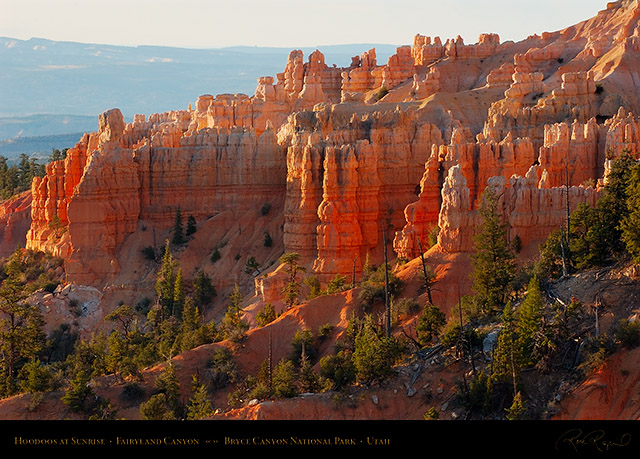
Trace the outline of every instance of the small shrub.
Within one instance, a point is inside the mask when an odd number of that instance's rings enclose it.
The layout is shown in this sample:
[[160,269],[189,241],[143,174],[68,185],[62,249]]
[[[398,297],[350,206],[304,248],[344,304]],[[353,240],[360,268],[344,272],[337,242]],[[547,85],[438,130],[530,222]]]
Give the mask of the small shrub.
[[213,264],[221,258],[221,255],[219,249],[216,247],[214,251],[212,253],[210,259]]
[[277,318],[277,313],[276,315],[275,309],[271,303],[267,303],[258,313],[256,317],[256,321],[259,326],[264,326],[272,322]]
[[631,321],[627,319],[622,319],[618,325],[616,331],[615,337],[624,347],[629,348],[634,348],[640,344],[640,321]]
[[263,204],[260,210],[261,215],[264,216],[268,215],[271,209],[271,205],[270,203],[266,203],[264,204]]
[[330,381],[334,390],[340,390],[354,383],[356,376],[355,366],[354,365],[350,353],[346,351],[341,351],[336,354],[324,356],[320,361],[320,375]]
[[264,246],[267,247],[272,247],[273,245],[273,241],[271,235],[267,232],[265,232],[264,237]]
[[156,261],[157,257],[157,255],[154,247],[152,246],[147,246],[140,250],[142,254],[145,259],[151,261]]
[[381,86],[377,92],[376,95],[376,101],[380,101],[382,99],[389,93],[389,89],[384,86]]
[[128,382],[124,387],[120,395],[121,400],[126,403],[132,405],[136,404],[144,397],[145,393],[144,389],[136,382]]

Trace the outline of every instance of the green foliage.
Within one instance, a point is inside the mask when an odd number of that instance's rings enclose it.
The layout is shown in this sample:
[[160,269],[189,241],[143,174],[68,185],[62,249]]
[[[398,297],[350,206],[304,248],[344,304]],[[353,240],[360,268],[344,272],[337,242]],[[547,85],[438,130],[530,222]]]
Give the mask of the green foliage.
[[504,308],[502,315],[502,329],[498,337],[496,346],[493,351],[492,356],[492,380],[499,383],[508,383],[519,377],[521,366],[522,358],[517,354],[520,349],[517,344],[517,332],[516,323],[513,315],[514,311],[510,302]]
[[427,420],[439,420],[440,416],[439,412],[435,407],[431,407],[424,415],[424,419]]
[[168,421],[177,419],[175,415],[168,403],[166,395],[163,393],[153,395],[147,402],[140,404],[140,420],[164,421]]
[[270,233],[265,231],[264,236],[264,240],[263,245],[266,247],[272,247],[273,245],[273,241],[271,236]]
[[640,166],[635,162],[628,176],[626,191],[628,213],[623,216],[620,223],[621,231],[621,238],[625,245],[627,250],[631,255],[635,264],[640,266]]
[[517,329],[517,353],[523,367],[530,366],[535,364],[534,352],[542,336],[543,318],[544,305],[541,294],[537,277],[535,277],[530,280],[526,298],[520,306],[519,311]]
[[193,281],[193,297],[196,307],[203,311],[206,306],[210,304],[213,298],[217,296],[217,292],[209,276],[201,269],[196,272]]
[[325,293],[329,295],[343,291],[349,288],[346,284],[346,276],[344,275],[336,274],[336,276],[328,282]]
[[258,313],[256,316],[256,321],[258,326],[264,326],[274,321],[277,317],[277,315],[274,307],[271,303],[267,303]]
[[283,290],[284,301],[288,308],[293,307],[297,302],[300,292],[301,285],[297,278],[298,272],[304,272],[305,268],[299,265],[300,255],[297,253],[285,253],[280,258],[280,263],[286,265],[285,270],[288,274],[288,281]]
[[521,392],[517,392],[509,409],[508,408],[506,416],[507,420],[527,420],[527,415],[526,404],[522,397]]
[[233,359],[232,351],[225,347],[220,347],[215,352],[207,364],[206,378],[213,390],[220,389],[236,382],[238,377],[238,373],[236,365]]
[[90,378],[84,371],[79,371],[71,382],[69,387],[62,398],[62,401],[70,407],[74,411],[82,411],[87,409],[86,401],[95,395],[93,389],[89,386]]
[[242,307],[243,298],[238,285],[236,284],[233,291],[230,295],[226,313],[222,320],[221,331],[223,339],[228,339],[235,343],[241,342],[246,337],[246,332],[249,328],[249,324],[242,319],[243,312]]
[[502,221],[502,217],[498,210],[498,198],[491,187],[487,187],[482,196],[482,200],[479,212],[483,219],[483,223],[478,233],[474,237],[475,252],[472,257],[473,269],[473,289],[478,295],[483,313],[488,314],[503,307],[510,293],[509,287],[515,274],[515,255],[507,240],[507,233],[506,226]]
[[43,177],[45,174],[45,165],[37,163],[37,158],[29,156],[23,153],[19,157],[19,163],[9,166],[7,158],[0,156],[0,199],[5,200],[17,194],[30,189],[34,177]]
[[197,232],[197,224],[195,219],[193,215],[189,215],[187,221],[187,225],[185,235],[188,237],[192,235]]
[[246,274],[252,274],[257,271],[259,274],[259,269],[260,265],[257,261],[253,255],[246,260],[245,266],[245,270],[244,270]]
[[216,247],[212,253],[210,257],[210,260],[213,264],[221,258],[221,254],[218,247]]
[[39,392],[46,392],[52,389],[52,374],[50,368],[47,366],[42,364],[39,360],[35,359],[24,365],[20,370],[18,378],[20,382],[20,388],[22,392],[28,392],[32,393]]
[[563,242],[560,231],[550,234],[541,249],[540,261],[536,264],[536,272],[543,282],[559,276],[562,272],[562,251],[564,247],[565,265],[568,272],[608,264],[627,249],[633,256],[638,251],[634,247],[640,239],[636,235],[640,203],[638,196],[640,189],[640,175],[638,162],[624,152],[620,157],[612,161],[603,192],[593,207],[584,204],[580,205],[571,213],[569,231]]
[[176,418],[180,418],[180,415],[182,408],[180,401],[180,385],[177,376],[175,366],[171,360],[156,379],[154,386],[157,392],[165,395],[165,400],[167,405],[171,410]]
[[141,252],[145,260],[156,262],[157,256],[154,246],[145,246],[141,251]]
[[355,367],[351,355],[348,351],[342,350],[334,354],[327,355],[320,359],[320,375],[331,382],[333,390],[340,390],[354,383],[356,378]]
[[418,322],[416,328],[417,338],[420,345],[425,346],[429,345],[440,333],[446,322],[446,316],[437,306],[426,304],[424,307],[422,312],[418,318]]
[[165,247],[162,263],[157,275],[155,287],[156,294],[158,299],[158,303],[162,308],[160,312],[160,320],[173,314],[174,308],[176,273],[177,263],[174,259],[171,253],[169,244],[167,240]]
[[388,337],[369,318],[364,323],[362,327],[357,333],[354,344],[353,361],[356,373],[356,380],[367,384],[383,381],[394,374],[393,366],[404,350],[400,342],[393,337]]
[[389,92],[388,88],[384,87],[386,86],[381,86],[376,93],[375,97],[376,101],[379,101],[386,96]]
[[458,394],[464,407],[471,411],[480,413],[485,415],[491,412],[495,403],[496,393],[492,378],[484,372],[480,370],[469,383],[467,388],[459,387]]
[[303,283],[309,288],[309,292],[307,296],[308,299],[312,299],[317,297],[322,294],[320,283],[317,276],[308,276],[303,279]]
[[180,208],[178,208],[176,212],[173,229],[172,243],[176,245],[183,244],[186,240],[184,234],[184,230],[182,221],[182,217]]
[[616,327],[615,333],[615,337],[621,344],[623,346],[627,348],[632,348],[640,345],[640,321],[636,320],[635,321],[631,321],[627,319],[622,319]]
[[297,378],[294,361],[282,359],[275,366],[273,370],[272,382],[273,386],[273,393],[276,398],[290,398],[296,396],[298,393],[296,382]]
[[263,204],[260,210],[261,215],[264,216],[268,215],[271,209],[271,205],[270,203],[266,203],[264,204]]
[[65,361],[70,354],[74,351],[75,344],[79,338],[78,332],[72,330],[68,323],[62,323],[52,331],[47,339],[46,346],[43,352],[43,359],[48,363]]
[[17,380],[19,370],[28,362],[38,357],[40,353],[46,346],[46,336],[44,332],[44,319],[38,307],[30,305],[24,301],[27,295],[22,275],[21,251],[17,250],[9,259],[4,268],[5,277],[0,284],[0,353],[0,395],[5,396],[14,394],[19,386]]
[[[363,278],[360,284],[360,289],[359,298],[364,308],[369,309],[378,302],[383,302],[385,299],[385,265],[382,264],[377,267],[371,267],[366,262],[363,271]],[[389,297],[395,296],[401,291],[402,285],[402,281],[391,271],[390,267],[387,267],[389,282]]]
[[206,418],[215,413],[206,387],[195,375],[192,378],[192,395],[189,400],[187,406],[187,420],[198,420]]
[[294,364],[299,365],[303,356],[311,360],[315,359],[317,352],[314,346],[314,340],[313,333],[308,329],[304,329],[302,330],[297,330],[292,341],[292,345],[293,349],[291,354],[290,359]]

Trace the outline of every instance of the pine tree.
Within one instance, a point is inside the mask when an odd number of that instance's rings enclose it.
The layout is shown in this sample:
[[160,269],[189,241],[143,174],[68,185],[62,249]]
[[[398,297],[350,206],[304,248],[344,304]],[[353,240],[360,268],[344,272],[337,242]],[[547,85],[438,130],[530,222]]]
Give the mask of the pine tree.
[[181,410],[180,397],[180,385],[177,376],[175,366],[172,361],[169,361],[160,375],[155,382],[155,387],[157,391],[165,395],[165,399],[168,406],[178,419]]
[[521,392],[517,392],[514,397],[511,407],[507,410],[507,414],[506,416],[507,420],[526,420],[526,405],[522,397]]
[[402,352],[400,347],[393,337],[383,336],[370,317],[369,317],[357,334],[355,338],[353,357],[354,368],[356,373],[356,379],[361,382],[368,384],[376,381],[382,381],[393,374],[393,365]]
[[510,302],[503,308],[502,319],[502,328],[497,340],[496,346],[492,353],[492,369],[491,380],[497,383],[512,383],[515,389],[518,382],[522,360],[519,354],[519,348],[516,343],[517,339],[517,334],[516,323],[513,314],[513,308]]
[[490,313],[497,309],[503,308],[510,292],[509,287],[515,275],[515,255],[507,240],[507,229],[498,210],[498,197],[492,187],[487,187],[482,196],[482,201],[479,211],[484,221],[479,233],[474,237],[475,248],[476,252],[472,257],[473,269],[473,288],[479,297],[484,313]]
[[419,344],[425,346],[431,343],[438,335],[446,323],[446,315],[437,307],[429,303],[424,306],[422,314],[419,316],[416,331]]
[[4,316],[0,320],[0,353],[3,357],[0,361],[0,368],[2,380],[0,384],[0,393],[4,395],[10,395],[16,392],[18,371],[24,363],[37,357],[46,345],[46,336],[44,332],[44,319],[38,307],[32,306],[25,302],[26,294],[21,278],[21,250],[17,249],[9,259],[5,267],[5,277],[0,286],[0,313]]
[[192,395],[187,406],[187,420],[198,420],[206,418],[214,414],[214,410],[205,385],[200,381],[196,375],[193,375],[192,380]]
[[89,386],[90,378],[84,371],[81,371],[76,374],[75,378],[71,381],[70,386],[61,400],[66,404],[74,411],[81,411],[85,409],[85,402],[94,395],[93,389]]
[[182,220],[181,211],[179,207],[176,212],[173,230],[172,244],[179,245],[185,242],[185,238],[184,237]]
[[183,308],[184,308],[186,294],[185,293],[183,277],[182,268],[179,267],[177,271],[176,277],[174,285],[174,295],[173,304],[172,315],[179,319],[182,317]]
[[217,294],[215,287],[212,282],[210,277],[201,269],[199,269],[193,279],[193,289],[194,287],[193,298],[196,306],[202,311],[212,300]]
[[305,268],[299,265],[300,255],[297,253],[285,253],[280,258],[280,263],[285,264],[286,266],[286,271],[289,275],[289,280],[284,289],[283,288],[284,301],[288,308],[293,307],[296,303],[300,293],[300,283],[297,279],[298,272],[304,272]]
[[34,359],[22,367],[19,373],[20,387],[21,391],[33,393],[40,392],[46,392],[51,389],[52,373],[48,366],[42,364],[39,359]]
[[161,266],[158,272],[155,287],[158,302],[162,308],[161,313],[161,317],[157,318],[157,321],[161,321],[166,317],[172,314],[174,308],[175,290],[174,292],[176,277],[175,270],[177,265],[171,253],[168,240],[165,245],[165,249]]
[[293,361],[283,359],[277,363],[273,371],[273,386],[274,396],[278,398],[289,398],[297,395],[295,366]]
[[195,219],[193,215],[189,215],[187,221],[186,236],[190,236],[196,232],[197,230],[197,224]]
[[177,419],[174,413],[167,403],[167,399],[164,393],[154,394],[147,402],[140,404],[140,420],[162,420],[167,421]]
[[521,365],[528,366],[535,364],[534,357],[534,350],[536,346],[538,337],[542,329],[543,311],[544,307],[537,277],[534,276],[531,280],[528,287],[527,295],[519,309],[519,315],[517,327],[517,340],[516,344],[518,348],[517,354],[521,360]]
[[229,297],[230,301],[225,314],[222,320],[222,330],[224,338],[235,342],[239,342],[243,340],[249,327],[248,323],[242,320],[242,313],[243,315],[242,304],[243,298],[238,285],[236,283],[233,291]]
[[636,163],[631,172],[626,190],[628,214],[623,217],[620,227],[622,232],[622,238],[627,250],[631,255],[635,264],[640,266],[640,167]]

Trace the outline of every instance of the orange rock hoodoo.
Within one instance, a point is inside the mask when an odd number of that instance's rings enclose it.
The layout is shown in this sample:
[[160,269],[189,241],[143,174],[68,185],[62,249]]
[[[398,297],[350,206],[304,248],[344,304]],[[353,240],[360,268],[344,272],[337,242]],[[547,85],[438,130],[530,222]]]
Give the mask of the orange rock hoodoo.
[[31,226],[27,236],[27,247],[49,250],[66,258],[69,277],[88,284],[102,282],[119,271],[118,254],[124,240],[144,223],[168,229],[178,208],[200,221],[227,210],[239,213],[272,201],[281,201],[284,211],[284,250],[300,253],[305,264],[323,279],[361,269],[367,254],[379,261],[382,255],[383,227],[398,256],[412,258],[426,245],[431,229],[438,224],[440,249],[454,253],[472,250],[471,236],[479,221],[476,213],[479,197],[488,184],[499,189],[511,237],[519,236],[524,244],[536,243],[564,222],[568,183],[570,204],[593,203],[609,160],[625,151],[640,155],[640,120],[632,113],[640,111],[640,101],[634,91],[625,91],[639,75],[637,2],[617,2],[594,18],[561,31],[531,37],[520,42],[500,42],[498,35],[481,35],[477,44],[465,45],[461,37],[445,41],[416,34],[413,45],[400,47],[384,66],[377,63],[375,48],[355,57],[348,68],[329,67],[320,51],[313,52],[305,63],[302,51],[291,51],[283,72],[273,77],[260,77],[254,95],[230,94],[199,96],[194,108],[149,116],[137,115],[127,124],[118,109],[101,114],[98,132],[85,135],[64,160],[48,165],[46,177],[32,182]]

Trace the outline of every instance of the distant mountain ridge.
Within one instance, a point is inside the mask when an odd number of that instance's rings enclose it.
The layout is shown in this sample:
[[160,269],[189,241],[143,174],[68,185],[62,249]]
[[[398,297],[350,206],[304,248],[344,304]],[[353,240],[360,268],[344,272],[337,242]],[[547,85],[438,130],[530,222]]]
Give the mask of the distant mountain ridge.
[[[21,117],[37,114],[65,115],[70,114],[95,116],[110,108],[119,108],[127,118],[139,113],[156,113],[185,108],[201,94],[243,93],[252,95],[255,90],[257,78],[264,76],[274,76],[283,69],[291,49],[242,46],[214,49],[198,49],[145,46],[132,47],[56,41],[39,38],[24,40],[0,37],[0,112],[0,117]],[[324,53],[329,65],[347,66],[352,57],[360,54],[362,50],[374,47],[382,63],[396,51],[396,45],[357,45],[317,46]],[[299,48],[307,55],[317,48]]]

